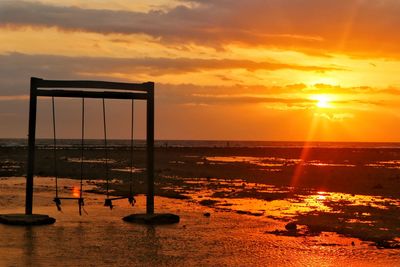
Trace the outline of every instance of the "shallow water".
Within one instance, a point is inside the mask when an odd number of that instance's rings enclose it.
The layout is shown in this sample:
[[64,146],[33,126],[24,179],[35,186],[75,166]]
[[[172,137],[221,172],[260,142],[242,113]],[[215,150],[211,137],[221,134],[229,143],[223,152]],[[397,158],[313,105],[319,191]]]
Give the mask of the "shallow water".
[[[215,156],[211,157],[205,157],[203,162],[198,162],[198,164],[203,164],[210,161],[210,164],[239,163],[246,163],[255,165],[261,167],[284,167],[293,166],[297,164],[300,164],[304,166],[329,167],[357,167],[357,165],[348,163],[348,161],[339,163],[337,162],[328,162],[321,160],[311,160],[291,159],[275,157],[261,157],[239,156]],[[370,163],[361,164],[361,166],[368,167],[380,168],[393,169],[400,169],[400,160],[393,160],[391,161],[378,161]],[[277,170],[283,170],[281,169],[277,168]]]
[[[54,179],[48,178],[35,178],[35,201],[34,212],[47,214],[58,219],[54,225],[34,227],[20,227],[0,225],[0,266],[178,266],[249,266],[367,266],[398,266],[400,262],[399,250],[380,250],[363,243],[357,239],[341,237],[331,233],[326,233],[313,237],[291,237],[270,235],[264,232],[282,228],[284,224],[268,219],[235,214],[231,212],[220,212],[188,202],[163,198],[156,198],[156,210],[160,212],[171,212],[181,215],[181,222],[177,225],[152,227],[125,223],[120,218],[134,212],[143,212],[145,199],[142,195],[137,198],[137,207],[131,208],[126,201],[120,201],[112,211],[103,206],[104,196],[85,193],[85,200],[87,215],[79,216],[76,203],[64,201],[62,213],[57,212],[52,203]],[[24,188],[24,178],[0,178],[0,213],[8,213],[23,212]],[[79,184],[77,180],[60,179],[59,183],[63,186],[62,193],[66,195],[73,194],[73,188]],[[204,217],[203,212],[211,212],[211,218]]]
[[228,180],[215,178],[181,178],[182,182],[173,186],[163,187],[165,189],[174,190],[186,195],[195,200],[208,199],[220,202],[213,206],[219,207],[219,205],[232,210],[244,210],[252,212],[264,211],[271,215],[278,217],[294,216],[303,213],[324,211],[329,212],[335,212],[331,206],[334,203],[341,203],[342,206],[365,206],[385,210],[389,207],[400,207],[400,199],[383,197],[376,195],[369,195],[351,194],[336,192],[331,192],[317,191],[313,189],[305,189],[293,191],[293,188],[284,186],[279,187],[272,185],[251,183],[241,179]]

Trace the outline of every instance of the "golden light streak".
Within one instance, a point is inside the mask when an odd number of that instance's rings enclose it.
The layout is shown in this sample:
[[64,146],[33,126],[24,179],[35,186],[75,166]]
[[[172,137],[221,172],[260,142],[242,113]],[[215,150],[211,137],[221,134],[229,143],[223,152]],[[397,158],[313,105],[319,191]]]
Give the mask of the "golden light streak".
[[304,145],[300,156],[300,160],[295,169],[290,183],[291,187],[296,187],[303,171],[304,163],[307,159],[310,151],[310,143],[314,140],[317,127],[319,122],[319,118],[317,116],[313,116],[310,126],[306,141]]

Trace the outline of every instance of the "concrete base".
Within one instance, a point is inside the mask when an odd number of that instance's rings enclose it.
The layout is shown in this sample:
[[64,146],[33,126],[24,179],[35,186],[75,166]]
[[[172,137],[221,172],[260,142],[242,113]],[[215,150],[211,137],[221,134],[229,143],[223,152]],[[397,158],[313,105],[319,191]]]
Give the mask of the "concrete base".
[[163,213],[159,214],[132,214],[123,218],[124,221],[135,223],[153,225],[161,225],[179,223],[180,219],[181,218],[177,215],[168,213]]
[[0,214],[0,223],[10,225],[19,225],[23,226],[38,225],[43,225],[52,224],[56,221],[54,218],[47,216],[49,215],[35,214],[30,215],[22,214]]

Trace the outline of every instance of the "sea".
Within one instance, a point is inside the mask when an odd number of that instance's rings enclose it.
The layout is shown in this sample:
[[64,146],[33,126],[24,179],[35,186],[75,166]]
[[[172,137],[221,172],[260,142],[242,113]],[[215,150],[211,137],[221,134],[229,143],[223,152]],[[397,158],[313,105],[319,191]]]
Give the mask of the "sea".
[[[229,140],[155,140],[155,147],[220,147],[232,147],[253,148],[257,147],[280,148],[301,148],[305,147],[318,148],[375,148],[379,149],[386,148],[400,148],[400,142],[345,142],[293,141],[251,141]],[[28,144],[28,139],[4,138],[0,140],[0,147],[26,147]],[[57,139],[57,147],[80,147],[82,144],[80,139]],[[130,140],[118,139],[110,139],[106,141],[109,148],[126,147],[130,146],[131,142]],[[83,144],[87,147],[104,147],[104,139],[85,139]],[[54,139],[45,138],[36,139],[36,146],[43,147],[52,147],[54,143]],[[134,147],[144,147],[146,144],[146,140],[134,140]]]

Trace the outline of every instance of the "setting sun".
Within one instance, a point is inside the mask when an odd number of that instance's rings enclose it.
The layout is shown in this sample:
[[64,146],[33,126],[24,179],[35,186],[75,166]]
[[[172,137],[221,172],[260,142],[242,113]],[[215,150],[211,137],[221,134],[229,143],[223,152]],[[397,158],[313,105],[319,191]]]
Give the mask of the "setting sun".
[[315,105],[319,108],[328,108],[332,107],[331,103],[332,101],[332,97],[327,95],[315,95],[310,98],[315,101],[316,101],[316,103]]

